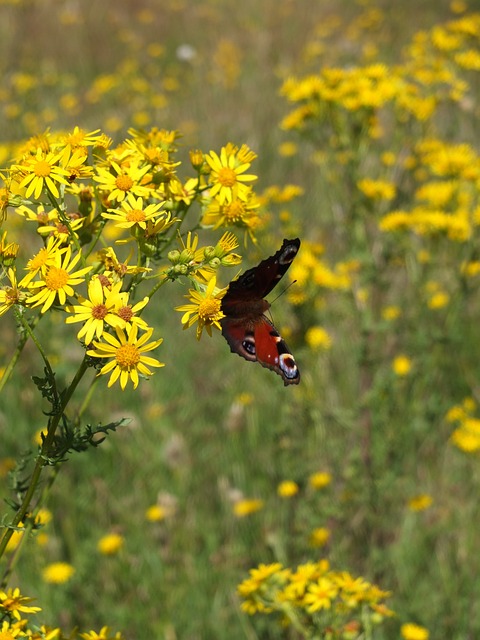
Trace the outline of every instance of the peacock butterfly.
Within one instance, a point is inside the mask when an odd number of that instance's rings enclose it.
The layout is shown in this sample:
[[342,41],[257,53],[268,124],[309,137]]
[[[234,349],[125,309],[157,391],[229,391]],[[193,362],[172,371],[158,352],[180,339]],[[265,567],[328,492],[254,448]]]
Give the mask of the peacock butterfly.
[[293,356],[272,323],[264,314],[270,308],[270,304],[264,298],[276,285],[286,272],[294,259],[300,247],[300,239],[285,240],[280,249],[272,256],[264,260],[257,266],[248,270],[230,283],[221,303],[221,310],[225,316],[221,321],[222,333],[230,346],[231,351],[250,361],[257,361],[263,366],[273,370],[282,377],[285,386],[291,384],[299,384],[300,374]]

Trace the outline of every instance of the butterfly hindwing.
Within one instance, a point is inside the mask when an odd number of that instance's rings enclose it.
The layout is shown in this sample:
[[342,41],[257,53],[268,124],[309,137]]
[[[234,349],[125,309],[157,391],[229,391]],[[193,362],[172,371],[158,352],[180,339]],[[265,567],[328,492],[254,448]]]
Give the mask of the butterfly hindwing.
[[270,321],[263,313],[271,306],[264,298],[275,286],[285,273],[296,255],[300,246],[300,239],[284,240],[281,248],[272,256],[261,262],[258,266],[248,270],[236,280],[231,282],[222,301],[222,310],[225,316],[221,321],[222,333],[230,345],[231,351],[250,361],[257,361],[264,366],[271,369],[281,376],[285,385],[296,384],[300,381],[300,374],[294,358],[289,351],[286,344]]

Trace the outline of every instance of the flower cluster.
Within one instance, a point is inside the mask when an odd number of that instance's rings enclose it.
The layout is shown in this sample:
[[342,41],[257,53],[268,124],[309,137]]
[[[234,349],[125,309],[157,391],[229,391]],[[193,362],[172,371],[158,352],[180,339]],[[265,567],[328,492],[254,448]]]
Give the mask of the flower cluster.
[[[141,316],[154,293],[165,283],[186,276],[192,283],[188,305],[180,306],[184,328],[197,325],[197,338],[205,328],[210,335],[212,327],[219,328],[221,298],[224,292],[216,287],[216,272],[220,267],[239,265],[241,258],[232,252],[239,244],[232,232],[225,232],[215,246],[199,246],[199,236],[184,228],[188,212],[194,203],[200,208],[200,225],[205,228],[240,227],[253,241],[260,221],[260,205],[251,185],[257,176],[245,173],[256,156],[247,146],[226,145],[219,153],[194,151],[189,154],[196,176],[182,181],[177,172],[180,163],[175,157],[178,132],[153,129],[148,132],[130,131],[130,137],[115,148],[107,136],[99,131],[87,132],[77,128],[66,134],[46,133],[19,145],[16,158],[2,175],[1,201],[5,213],[11,206],[19,217],[7,220],[10,235],[25,238],[23,227],[34,230],[42,245],[26,261],[23,274],[17,256],[31,250],[7,240],[6,231],[2,237],[0,259],[7,282],[0,290],[0,314],[21,309],[42,316],[51,311],[63,310],[67,324],[82,323],[76,337],[85,345],[90,364],[99,361],[100,375],[109,374],[109,387],[119,381],[122,390],[130,383],[137,388],[140,376],[152,376],[152,369],[164,365],[148,354],[161,344],[162,339],[153,339],[153,330]],[[151,283],[150,292],[138,300],[139,286]],[[116,257],[125,244],[129,255]],[[171,248],[176,236],[180,241],[180,249]],[[115,239],[118,249],[107,243]]]
[[475,417],[476,403],[472,398],[466,398],[461,404],[453,406],[448,412],[446,416],[446,422],[457,425],[450,438],[452,444],[466,453],[474,454],[480,451],[480,418]]
[[64,633],[61,628],[38,624],[29,618],[42,610],[39,606],[32,606],[32,598],[22,595],[18,587],[4,591],[0,591],[0,637],[6,640],[17,638],[24,638],[52,640],[100,640],[122,640],[123,636],[118,632],[111,632],[106,625],[98,632],[92,630],[87,632],[81,632],[77,629],[70,633]]
[[255,569],[250,569],[250,577],[244,580],[238,587],[238,593],[242,599],[242,609],[252,615],[258,613],[279,615],[283,624],[292,625],[304,638],[317,637],[339,637],[362,638],[367,625],[379,624],[386,618],[395,614],[385,605],[385,601],[391,594],[368,582],[361,577],[355,578],[347,572],[332,571],[327,560],[300,565],[294,570],[285,568],[279,563],[267,565],[261,564]]

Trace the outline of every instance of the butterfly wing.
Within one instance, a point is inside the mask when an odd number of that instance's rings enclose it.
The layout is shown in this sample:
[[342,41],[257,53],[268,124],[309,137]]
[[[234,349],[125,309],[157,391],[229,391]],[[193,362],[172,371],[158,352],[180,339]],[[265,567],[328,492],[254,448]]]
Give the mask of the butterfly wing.
[[298,384],[300,380],[300,374],[294,357],[290,352],[287,345],[268,318],[262,315],[252,329],[235,320],[226,318],[222,322],[222,333],[229,344],[232,352],[237,354],[250,361],[257,361],[263,366],[274,371],[282,377],[285,386],[292,384]]
[[237,305],[242,309],[250,302],[261,300],[270,293],[289,268],[300,247],[300,240],[298,238],[291,240],[284,240],[280,249],[272,256],[264,260],[257,266],[248,270],[237,279],[231,282],[222,301],[222,311],[227,315],[238,315],[236,309]]
[[264,313],[269,307],[268,302],[263,299],[275,286],[285,273],[295,257],[300,247],[300,239],[284,240],[280,249],[272,256],[261,262],[258,266],[248,270],[229,285],[227,292],[222,300],[222,310],[225,316],[221,321],[222,333],[230,346],[231,351],[250,361],[258,361],[261,365],[274,371],[282,377],[285,385],[298,384],[300,380],[300,374],[297,365],[286,344]]

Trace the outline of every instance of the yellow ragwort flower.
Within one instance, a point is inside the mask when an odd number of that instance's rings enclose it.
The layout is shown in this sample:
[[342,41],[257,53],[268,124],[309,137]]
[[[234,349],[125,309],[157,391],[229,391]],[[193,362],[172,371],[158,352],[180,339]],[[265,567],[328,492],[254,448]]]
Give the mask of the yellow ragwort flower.
[[42,575],[45,582],[52,584],[61,584],[69,581],[75,572],[75,568],[70,564],[66,562],[56,562],[47,565],[43,570]]
[[18,303],[20,298],[20,293],[17,285],[15,269],[9,268],[7,274],[10,285],[5,286],[0,289],[0,315],[2,315],[7,311],[14,305]]
[[122,547],[123,547],[125,540],[123,536],[117,533],[111,533],[104,536],[98,541],[97,548],[100,553],[104,555],[113,555],[119,552]]
[[87,351],[87,354],[93,357],[112,360],[103,366],[98,375],[111,374],[108,384],[109,388],[118,380],[123,391],[130,380],[136,389],[139,382],[139,374],[146,376],[154,374],[148,367],[161,367],[165,365],[153,358],[144,354],[155,349],[162,343],[164,339],[148,342],[154,330],[150,328],[138,339],[138,327],[135,323],[131,328],[123,329],[116,327],[116,337],[106,333],[102,334],[104,342],[93,341],[94,348]]
[[39,281],[30,282],[28,286],[30,289],[37,290],[27,301],[28,305],[34,307],[42,305],[41,313],[45,313],[54,303],[65,305],[67,296],[72,296],[75,294],[73,287],[79,284],[85,280],[84,276],[93,268],[88,266],[72,273],[72,271],[82,256],[80,251],[71,259],[71,247],[67,247],[64,254],[57,250],[54,256],[54,263],[47,268],[45,273]]
[[429,640],[429,631],[425,628],[419,625],[412,623],[407,623],[402,625],[400,631],[401,635],[404,640]]
[[411,359],[404,355],[398,355],[394,360],[392,364],[393,370],[397,376],[402,377],[407,376],[412,368],[412,364]]
[[22,188],[26,187],[25,198],[34,197],[37,201],[45,187],[55,198],[59,198],[58,184],[68,185],[66,177],[68,173],[65,169],[58,164],[63,154],[63,151],[59,153],[45,152],[39,147],[35,155],[25,157],[22,163],[15,165],[14,169],[24,176],[18,187]]
[[293,481],[287,481],[283,481],[278,485],[277,489],[277,493],[280,497],[285,498],[289,498],[295,496],[299,491],[299,487],[297,483]]
[[235,502],[233,509],[234,513],[236,517],[244,517],[261,510],[264,506],[264,501],[260,499],[242,499]]
[[212,326],[221,330],[220,320],[224,317],[221,307],[221,300],[226,293],[226,289],[218,290],[216,287],[216,277],[212,275],[203,293],[194,289],[190,289],[188,297],[191,303],[176,307],[175,310],[184,312],[181,321],[185,329],[190,328],[193,324],[198,323],[196,334],[198,340],[200,339],[204,327],[210,336],[212,335]]
[[114,209],[108,209],[108,212],[102,213],[102,217],[113,220],[118,228],[129,229],[137,226],[146,231],[148,222],[154,222],[160,216],[166,215],[160,210],[164,203],[150,204],[145,205],[142,197],[137,198],[130,192],[122,202],[120,208]]
[[251,187],[243,183],[255,181],[258,176],[243,173],[250,167],[250,162],[242,162],[238,155],[225,147],[221,148],[220,157],[214,150],[205,155],[205,159],[210,169],[210,178],[212,185],[210,192],[211,197],[216,197],[221,204],[230,203],[235,198],[246,201]]
[[112,327],[125,327],[125,321],[118,314],[119,308],[123,307],[123,299],[120,289],[122,285],[121,281],[108,288],[100,277],[94,275],[88,285],[88,299],[80,298],[80,304],[67,307],[67,311],[74,314],[66,318],[65,322],[69,324],[79,322],[83,322],[84,324],[77,334],[78,340],[84,340],[85,344],[90,344],[95,336],[98,340],[102,335],[106,324]]
[[[32,602],[32,598],[21,595],[19,587],[14,589],[10,588],[6,591],[0,591],[0,608],[9,613],[17,620],[21,619],[20,613],[36,613],[42,610],[40,607],[28,606],[28,603]],[[2,634],[0,632],[0,638],[2,638]]]

